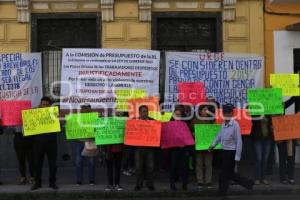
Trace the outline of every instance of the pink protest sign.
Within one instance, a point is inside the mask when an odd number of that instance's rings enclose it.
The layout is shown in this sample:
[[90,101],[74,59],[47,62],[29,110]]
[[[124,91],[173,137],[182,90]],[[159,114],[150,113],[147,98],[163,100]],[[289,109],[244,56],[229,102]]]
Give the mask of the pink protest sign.
[[190,103],[194,105],[197,105],[198,103],[205,102],[206,100],[206,96],[205,87],[203,82],[179,82],[178,85],[178,98],[180,103]]
[[162,126],[161,145],[162,149],[170,148],[175,147],[181,147],[195,144],[194,139],[186,123],[181,121],[170,121],[172,122],[163,123]]
[[31,109],[31,101],[21,101],[10,100],[6,101],[0,101],[0,108],[1,120],[1,124],[4,126],[15,126],[22,125],[22,116],[21,111],[24,110]]

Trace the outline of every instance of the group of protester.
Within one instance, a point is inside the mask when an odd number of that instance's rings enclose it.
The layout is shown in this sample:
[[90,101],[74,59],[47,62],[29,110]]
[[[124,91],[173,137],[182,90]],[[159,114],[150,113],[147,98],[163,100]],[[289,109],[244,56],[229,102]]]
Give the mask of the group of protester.
[[[266,177],[267,163],[272,147],[275,143],[273,138],[272,129],[272,125],[270,116],[261,116],[260,120],[253,120],[251,137],[254,145],[256,154],[255,175],[255,179],[251,180],[244,177],[235,172],[235,168],[236,162],[240,161],[243,143],[239,125],[233,117],[233,105],[227,104],[222,106],[223,114],[225,118],[219,133],[212,143],[208,150],[202,151],[195,151],[193,146],[184,146],[167,149],[169,180],[171,190],[176,191],[177,189],[175,183],[180,179],[183,191],[188,189],[189,166],[190,157],[194,157],[196,178],[199,190],[213,186],[212,173],[213,150],[217,144],[221,144],[222,148],[220,155],[222,162],[219,177],[219,194],[226,194],[231,180],[236,182],[250,190],[256,185],[262,184],[269,185]],[[119,191],[123,190],[120,181],[122,169],[125,169],[124,174],[130,175],[135,171],[136,180],[136,184],[133,190],[138,191],[142,189],[146,180],[146,187],[151,191],[155,190],[154,180],[155,160],[158,153],[157,148],[149,147],[136,147],[126,146],[122,144],[115,144],[111,145],[101,146],[101,151],[105,156],[108,185],[104,191],[110,191],[115,190]],[[32,183],[31,191],[42,187],[42,171],[44,156],[47,155],[49,168],[49,187],[57,190],[56,177],[57,168],[56,164],[57,156],[57,134],[53,133],[42,134],[34,136],[24,137],[22,133],[22,127],[15,127],[14,146],[19,163],[20,179],[20,184]],[[171,121],[178,120],[184,121],[194,135],[195,131],[193,127],[197,124],[212,124],[216,123],[214,118],[215,108],[219,106],[213,98],[208,99],[209,104],[200,105],[197,111],[200,117],[195,117],[190,120],[185,120],[185,116],[189,115],[191,111],[184,105],[178,105],[175,107]],[[295,184],[294,176],[295,158],[295,141],[283,141],[277,143],[279,154],[279,166],[280,182],[283,184]],[[83,159],[88,159],[89,182],[91,185],[95,184],[95,166],[97,159],[97,151],[93,153],[84,153],[88,148],[89,143],[93,144],[91,140],[84,140],[82,141],[76,141],[76,184],[81,185],[83,182]],[[145,104],[138,108],[139,114],[139,120],[154,120],[148,116],[148,108]],[[40,107],[51,107],[51,99],[46,96],[41,99]],[[91,106],[88,104],[81,105],[81,112],[92,112]],[[295,97],[285,102],[285,109],[295,102]],[[26,165],[28,165],[29,171],[29,179],[26,175]],[[122,113],[116,113],[116,115],[122,115]],[[134,164],[134,170],[131,168]]]

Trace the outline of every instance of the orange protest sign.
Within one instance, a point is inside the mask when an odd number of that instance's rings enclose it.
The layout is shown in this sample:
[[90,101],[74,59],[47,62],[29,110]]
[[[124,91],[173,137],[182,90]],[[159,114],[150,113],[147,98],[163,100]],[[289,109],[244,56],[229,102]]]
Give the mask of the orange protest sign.
[[272,121],[273,127],[274,137],[275,141],[289,140],[292,139],[300,139],[300,114],[295,114],[293,115],[289,115],[272,117]]
[[160,111],[159,100],[159,98],[154,96],[149,96],[151,97],[140,98],[132,99],[128,101],[128,106],[129,118],[137,118],[139,117],[139,113],[138,110],[141,105],[145,105],[147,106],[149,111]]
[[155,147],[159,147],[160,145],[161,133],[161,122],[153,120],[127,120],[125,128],[125,137],[124,144],[132,146],[138,146]]
[[[244,135],[250,135],[252,127],[251,117],[247,109],[239,109],[235,108],[233,112],[234,119],[239,123],[241,130],[241,134]],[[222,113],[222,109],[217,109],[216,112],[216,123],[221,124],[223,123],[224,119],[224,117]]]

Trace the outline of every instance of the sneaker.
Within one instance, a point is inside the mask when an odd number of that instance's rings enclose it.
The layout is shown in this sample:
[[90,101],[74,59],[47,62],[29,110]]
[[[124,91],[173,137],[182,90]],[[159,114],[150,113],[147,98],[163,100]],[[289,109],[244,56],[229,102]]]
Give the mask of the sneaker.
[[124,170],[122,173],[127,176],[132,176],[132,175],[129,170]]
[[19,181],[19,185],[21,185],[26,184],[27,180],[26,181],[26,177],[21,177]]
[[290,183],[288,184],[295,185],[295,180],[291,179],[288,181]]
[[263,183],[265,185],[270,185],[270,183],[265,179],[260,182]]
[[197,185],[197,189],[201,191],[202,189],[203,191],[203,187],[204,188],[202,183],[198,183]]
[[122,186],[118,185],[115,185],[114,189],[118,191],[123,191],[123,190]]
[[103,189],[108,192],[113,190],[115,188],[111,185],[109,185],[105,187],[107,188]]
[[30,184],[34,184],[34,177],[30,177],[28,183]]
[[95,181],[90,181],[89,184],[90,185],[92,186],[95,185]]
[[49,187],[55,190],[59,189],[59,188],[55,183],[51,183],[50,185],[49,183]]
[[131,175],[134,175],[135,173],[135,169],[132,169],[132,168],[128,170]]
[[208,183],[204,186],[208,189],[212,189],[213,187],[212,183]]
[[139,191],[143,188],[140,186],[135,186],[134,189],[135,191]]
[[77,181],[76,184],[77,185],[82,185],[82,182],[81,181]]
[[256,185],[260,185],[261,184],[260,180],[255,180],[254,184]]
[[36,190],[42,187],[41,186],[40,184],[35,184],[29,189],[32,191]]

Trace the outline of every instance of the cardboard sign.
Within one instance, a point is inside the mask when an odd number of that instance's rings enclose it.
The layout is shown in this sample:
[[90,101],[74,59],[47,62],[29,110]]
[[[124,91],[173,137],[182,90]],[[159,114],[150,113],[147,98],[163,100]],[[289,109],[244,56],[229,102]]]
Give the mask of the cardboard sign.
[[143,98],[147,96],[147,94],[146,90],[137,89],[135,90],[128,89],[125,89],[121,90],[117,90],[115,91],[116,97],[116,107],[117,111],[128,111],[128,100],[130,99]]
[[[221,125],[215,124],[196,124],[195,127],[195,136],[196,150],[208,150],[208,149],[213,142],[216,137],[220,131],[221,129]],[[219,144],[214,148],[217,149],[221,149],[221,145]]]
[[270,77],[270,85],[272,85],[274,89],[275,88],[281,88],[283,92],[283,96],[300,96],[299,79],[299,74],[271,74]]
[[59,116],[59,110],[57,106],[54,107],[38,108],[37,109],[25,110],[22,111],[22,116],[23,124],[24,136],[28,136],[41,134],[48,133],[60,132],[61,130],[60,124],[58,116]]
[[124,142],[126,145],[135,146],[155,147],[159,147],[160,145],[161,133],[161,122],[153,120],[127,120],[125,128],[125,142]]
[[250,89],[247,91],[247,95],[249,107],[248,109],[250,113],[250,115],[264,115],[283,114],[284,112],[283,100],[282,93],[282,89],[278,88],[263,88],[261,89]]
[[164,112],[164,114],[161,114],[161,112],[153,111],[149,111],[149,117],[150,117],[156,120],[163,122],[169,122],[172,117],[172,112]]
[[180,103],[190,103],[194,105],[196,105],[198,104],[206,101],[205,87],[203,82],[179,82],[178,85],[178,98]]
[[66,136],[67,140],[76,139],[84,139],[93,138],[95,137],[95,133],[96,121],[98,118],[98,114],[97,112],[93,112],[91,113],[82,113],[66,115],[65,120],[66,118],[66,124],[65,128],[66,132]]
[[[252,127],[251,117],[247,109],[234,109],[233,114],[235,120],[239,123],[241,130],[241,134],[244,135],[250,135]],[[216,112],[216,123],[221,124],[224,122],[224,118],[223,114],[222,109],[217,109]]]
[[1,120],[2,126],[17,126],[22,125],[22,110],[26,110],[31,109],[31,101],[16,101],[13,100],[9,101],[0,101],[0,106]]
[[148,111],[160,111],[159,100],[159,98],[154,96],[149,97],[135,99],[132,99],[128,101],[129,105],[128,106],[129,117],[132,118],[138,118],[139,116],[139,108],[141,105],[145,105],[148,107]]
[[107,117],[105,118],[98,118],[96,124],[96,131],[95,140],[97,145],[117,144],[124,143],[124,137],[126,118],[124,117]]
[[173,121],[171,122],[163,123],[162,126],[161,145],[162,149],[177,147],[182,147],[192,145],[196,144],[195,143],[192,134],[189,129],[189,128],[185,122],[179,121]]
[[299,113],[297,114],[272,117],[272,122],[273,126],[274,136],[275,141],[289,140],[294,139],[300,139],[300,115]]

